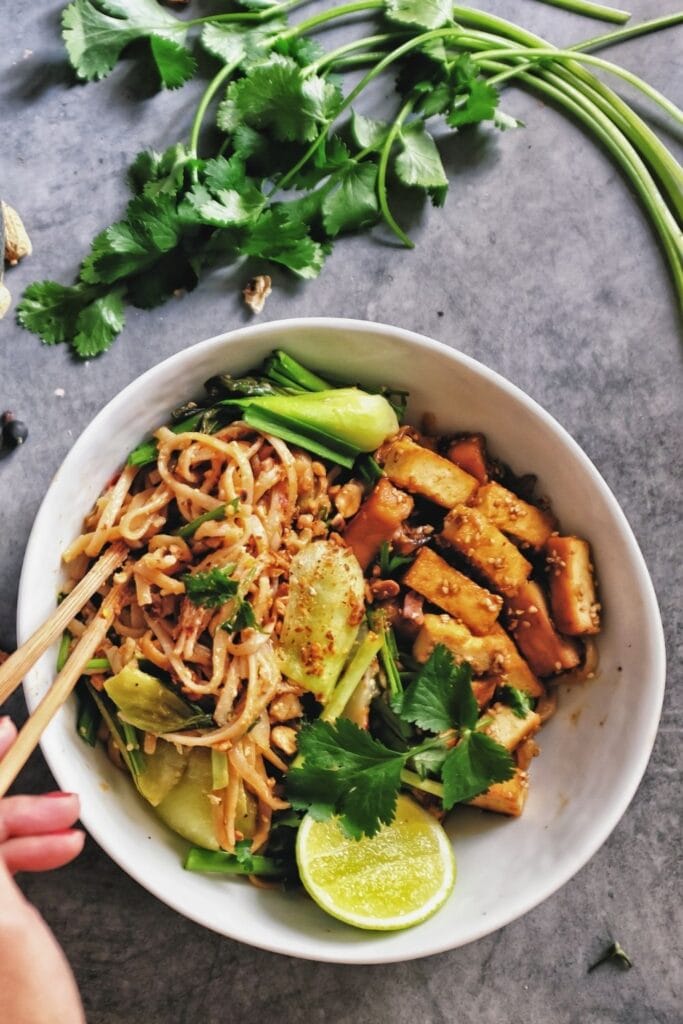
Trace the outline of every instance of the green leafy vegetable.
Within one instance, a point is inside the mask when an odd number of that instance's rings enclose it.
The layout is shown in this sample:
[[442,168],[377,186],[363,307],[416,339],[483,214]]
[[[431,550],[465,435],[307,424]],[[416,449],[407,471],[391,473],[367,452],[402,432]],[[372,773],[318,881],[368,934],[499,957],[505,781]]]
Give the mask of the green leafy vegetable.
[[219,608],[238,593],[238,583],[231,575],[235,568],[234,564],[223,568],[214,568],[207,571],[193,574],[187,574],[182,577],[188,598],[196,605],[210,609]]
[[[107,76],[133,43],[152,65],[164,86],[176,89],[195,73],[194,38],[217,68],[199,101],[187,142],[175,142],[162,154],[145,151],[136,157],[128,173],[132,196],[123,218],[97,235],[73,287],[46,280],[29,286],[17,308],[18,322],[50,345],[66,343],[84,360],[105,352],[124,326],[124,304],[148,309],[196,286],[201,275],[213,267],[245,258],[274,262],[307,281],[318,276],[333,245],[343,233],[368,229],[381,218],[408,248],[413,244],[392,213],[390,200],[397,184],[420,190],[439,208],[445,201],[449,182],[436,145],[440,124],[452,130],[483,122],[504,131],[521,123],[499,109],[499,87],[513,79],[557,105],[594,133],[634,185],[661,239],[678,292],[683,297],[683,251],[679,223],[683,210],[683,171],[655,133],[615,92],[581,65],[586,64],[626,80],[682,125],[683,112],[633,73],[584,51],[681,23],[683,14],[670,15],[559,50],[519,27],[481,11],[436,0],[367,0],[329,7],[290,27],[285,16],[300,0],[252,0],[227,15],[222,8],[183,21],[156,0],[73,0],[63,12],[63,36],[71,64],[79,78],[91,80]],[[321,27],[364,9],[381,19],[380,31],[324,52],[311,37]],[[394,76],[401,99],[398,109],[379,122],[353,108],[379,75]],[[556,4],[592,17],[624,22],[624,12],[585,0],[551,0]],[[206,160],[200,156],[199,143],[209,109],[218,100],[217,125],[223,136]],[[365,64],[368,71],[345,92],[338,72]]]
[[182,698],[176,691],[165,685],[157,678],[129,664],[117,674],[104,682],[104,689],[119,711],[121,722],[157,735],[212,724],[212,718],[201,709]]

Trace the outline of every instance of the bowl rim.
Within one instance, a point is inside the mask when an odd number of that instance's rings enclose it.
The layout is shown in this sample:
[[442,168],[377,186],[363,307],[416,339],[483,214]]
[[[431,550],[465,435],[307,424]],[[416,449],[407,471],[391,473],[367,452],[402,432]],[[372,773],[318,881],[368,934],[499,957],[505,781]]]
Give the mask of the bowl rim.
[[[139,884],[166,905],[196,923],[232,939],[266,951],[319,962],[369,965],[399,962],[440,954],[478,940],[525,915],[560,889],[585,866],[610,836],[629,806],[644,775],[656,737],[665,692],[666,664],[664,633],[654,587],[642,553],[630,525],[618,501],[590,458],[564,427],[532,397],[495,370],[455,348],[417,332],[386,323],[339,317],[293,317],[258,323],[230,330],[186,347],[150,367],[116,394],[89,422],[66,455],[46,491],[34,521],[24,554],[17,598],[17,639],[19,645],[29,638],[30,601],[28,568],[39,538],[49,523],[49,500],[56,476],[79,462],[81,450],[87,447],[90,434],[123,404],[144,393],[156,374],[172,365],[200,359],[203,354],[258,335],[260,339],[277,335],[284,325],[291,329],[353,331],[382,335],[391,334],[404,342],[431,350],[454,363],[462,365],[527,407],[578,459],[621,527],[624,542],[628,545],[638,575],[644,614],[651,631],[653,661],[649,673],[654,695],[646,722],[640,721],[643,738],[628,766],[619,795],[612,801],[592,831],[592,839],[577,856],[568,859],[564,870],[553,874],[550,882],[540,886],[528,898],[473,928],[470,935],[463,940],[434,942],[409,954],[360,956],[355,954],[363,945],[349,947],[345,957],[328,953],[322,949],[314,953],[295,950],[281,942],[254,941],[239,934],[239,930],[231,927],[221,928],[209,924],[145,873],[114,850],[105,830],[85,811],[81,819],[84,827],[110,858]],[[60,754],[52,751],[49,731],[41,740],[41,750],[54,777],[60,785]],[[31,713],[38,702],[30,692],[30,671],[24,683],[24,697]]]

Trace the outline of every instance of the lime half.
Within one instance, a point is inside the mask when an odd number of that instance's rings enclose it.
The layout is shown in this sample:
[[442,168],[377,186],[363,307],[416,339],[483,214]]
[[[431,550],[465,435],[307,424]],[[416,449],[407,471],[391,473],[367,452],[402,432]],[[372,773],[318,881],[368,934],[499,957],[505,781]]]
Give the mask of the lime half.
[[426,811],[407,796],[399,796],[395,820],[373,837],[356,841],[345,836],[336,819],[317,821],[308,813],[298,831],[296,854],[300,876],[308,893],[321,908],[341,921],[359,928],[378,930],[396,930],[409,927],[427,919],[444,903],[454,886],[456,871],[452,846],[442,826]]

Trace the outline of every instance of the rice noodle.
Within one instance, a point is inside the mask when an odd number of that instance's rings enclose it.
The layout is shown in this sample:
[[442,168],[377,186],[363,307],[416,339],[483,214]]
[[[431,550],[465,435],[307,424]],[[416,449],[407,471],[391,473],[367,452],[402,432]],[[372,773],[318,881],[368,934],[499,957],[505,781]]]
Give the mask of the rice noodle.
[[[287,604],[287,572],[293,552],[311,540],[311,528],[297,529],[292,524],[328,488],[329,480],[304,452],[292,452],[286,442],[236,422],[211,435],[194,431],[178,435],[164,426],[155,433],[159,451],[155,464],[142,468],[126,466],[97,502],[86,519],[83,532],[63,556],[70,564],[70,589],[106,544],[122,537],[133,551],[121,572],[131,583],[126,605],[120,610],[98,655],[108,659],[112,674],[143,659],[168,674],[183,694],[211,708],[216,727],[163,734],[179,751],[199,747],[226,750],[229,768],[227,786],[210,797],[216,838],[221,848],[232,851],[241,836],[241,803],[245,787],[257,809],[252,839],[254,851],[267,845],[273,812],[288,806],[274,791],[273,772],[285,773],[287,764],[273,747],[268,705],[293,689],[281,675],[274,644]],[[222,607],[209,609],[196,605],[187,597],[184,575],[226,568],[238,585],[239,598],[228,598]],[[240,600],[249,601],[257,627],[230,634],[223,626],[237,610]],[[205,521],[188,537],[178,536],[178,527],[224,505],[224,517]],[[69,627],[73,637],[79,636],[97,609],[97,599]],[[146,755],[153,756],[158,738],[147,732],[142,742]],[[102,675],[92,676],[101,685]]]

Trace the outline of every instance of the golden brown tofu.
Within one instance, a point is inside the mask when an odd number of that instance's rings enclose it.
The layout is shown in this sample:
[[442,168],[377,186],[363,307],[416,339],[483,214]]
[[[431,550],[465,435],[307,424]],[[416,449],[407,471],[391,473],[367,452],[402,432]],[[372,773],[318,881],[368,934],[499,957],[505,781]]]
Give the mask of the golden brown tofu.
[[531,708],[524,717],[519,717],[511,707],[497,702],[487,710],[487,716],[491,716],[491,722],[482,730],[509,751],[513,751],[526,739],[534,734],[539,728],[541,724],[540,716]]
[[486,452],[485,439],[482,434],[473,434],[468,436],[458,438],[451,443],[447,451],[447,458],[472,476],[481,484],[485,484],[488,479],[487,457]]
[[551,619],[546,599],[541,587],[533,581],[527,581],[514,596],[506,599],[506,608],[510,629],[514,632],[515,643],[535,673],[540,676],[547,676],[559,673],[576,667],[581,661],[580,651],[576,643],[570,639],[562,636],[557,632]]
[[451,508],[458,503],[469,501],[479,485],[476,479],[445,458],[417,444],[408,437],[403,436],[384,446],[381,455],[384,461],[384,470],[388,478],[396,485],[410,492],[422,495],[444,508]]
[[367,568],[379,553],[382,543],[388,542],[401,524],[411,514],[414,503],[410,496],[392,486],[387,479],[382,478],[349,524],[344,534],[345,541],[350,546],[363,569]]
[[453,655],[457,664],[467,660],[475,674],[483,674],[495,670],[496,665],[502,668],[503,662],[502,651],[499,651],[500,657],[496,660],[495,644],[485,642],[490,638],[475,637],[466,626],[447,615],[425,614],[423,624],[413,646],[413,657],[420,663],[426,662],[437,644],[445,646]]
[[443,559],[429,548],[423,547],[403,578],[404,584],[464,623],[473,634],[480,635],[490,633],[502,606],[502,598],[491,593],[452,567]]
[[469,801],[470,805],[493,812],[517,817],[521,815],[528,793],[528,773],[518,768],[514,776],[508,781],[494,784],[484,793]]
[[510,540],[478,510],[459,504],[447,516],[444,523],[442,536],[475,567],[485,580],[502,593],[508,595],[514,594],[530,575],[532,566]]
[[600,632],[600,606],[597,600],[589,545],[585,540],[572,536],[563,537],[555,536],[548,539],[546,545],[550,599],[554,621],[560,631],[569,635],[594,634]]
[[472,691],[479,708],[481,709],[487,706],[492,699],[498,685],[500,685],[500,678],[497,676],[486,676],[472,680]]
[[498,483],[490,482],[479,488],[474,499],[474,506],[482,512],[486,518],[503,532],[521,543],[525,543],[537,549],[541,548],[549,538],[556,525],[556,521],[552,515],[524,501],[512,492]]
[[485,643],[491,643],[495,650],[503,652],[504,664],[500,675],[499,684],[513,687],[523,691],[533,697],[541,697],[545,692],[543,686],[519,652],[515,644],[500,624],[496,623],[492,629],[489,637],[482,638]]

